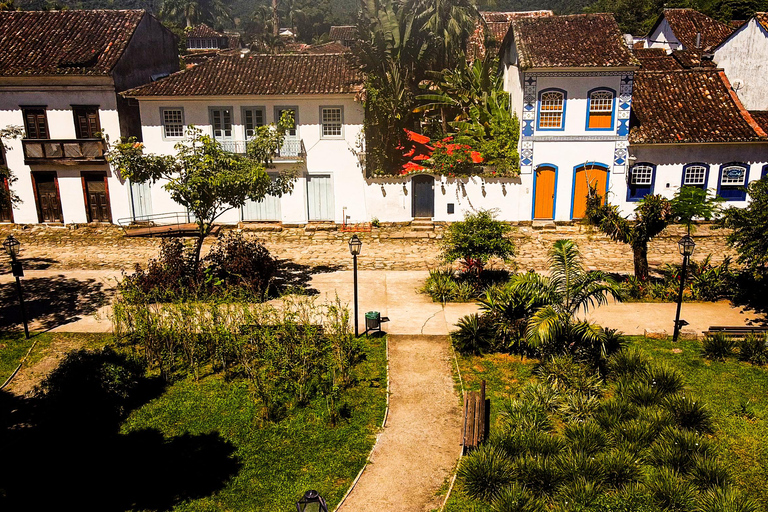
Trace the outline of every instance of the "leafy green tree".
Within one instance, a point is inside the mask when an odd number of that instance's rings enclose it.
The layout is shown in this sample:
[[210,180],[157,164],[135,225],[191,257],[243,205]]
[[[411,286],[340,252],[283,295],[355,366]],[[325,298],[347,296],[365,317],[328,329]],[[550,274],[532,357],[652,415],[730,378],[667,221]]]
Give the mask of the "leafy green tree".
[[191,27],[201,23],[206,23],[218,27],[231,25],[232,21],[228,6],[221,0],[164,0],[160,12],[161,17],[187,27]]
[[507,261],[514,255],[514,242],[506,236],[511,230],[510,224],[496,220],[492,211],[481,210],[475,213],[466,213],[463,221],[455,222],[449,226],[443,240],[443,256],[448,263],[461,259],[466,271],[481,272],[490,258],[495,256]]
[[612,239],[630,245],[633,251],[634,267],[634,274],[637,279],[646,280],[648,276],[648,267],[647,254],[649,241],[662,232],[673,219],[672,207],[669,200],[660,195],[647,195],[639,204],[635,210],[635,219],[631,220],[622,216],[619,212],[617,205],[603,204],[601,196],[590,191],[587,201],[585,219],[587,223],[594,226]]
[[694,220],[701,219],[709,221],[716,217],[721,210],[722,198],[706,190],[690,186],[685,186],[680,188],[671,201],[672,213],[675,220],[686,227],[688,234],[695,230]]
[[[17,177],[13,173],[11,169],[4,165],[0,165],[0,205],[11,205],[21,203],[21,200],[10,186],[17,181]],[[5,141],[18,138],[23,136],[23,129],[18,126],[10,125],[0,130],[0,153],[4,153],[12,149]],[[2,186],[4,181],[7,181],[8,187]],[[4,157],[0,161],[5,161]]]
[[567,352],[582,353],[593,358],[607,356],[609,338],[601,327],[576,318],[577,313],[588,311],[590,307],[607,303],[609,298],[620,300],[620,287],[606,274],[600,271],[588,271],[584,269],[577,246],[571,240],[558,240],[549,252],[549,275],[545,276],[532,272],[515,276],[510,284],[512,290],[521,296],[528,297],[530,302],[542,304],[528,320],[526,336],[529,344],[547,354]]
[[724,210],[722,216],[718,221],[719,226],[732,230],[727,236],[727,241],[738,253],[737,261],[743,265],[756,279],[764,278],[768,269],[768,218],[768,179],[764,178],[749,184],[747,189],[751,200],[746,208],[730,207]]
[[[259,201],[268,194],[281,195],[292,190],[294,179],[289,173],[282,173],[277,179],[271,180],[265,169],[265,161],[224,151],[216,140],[191,126],[188,130],[188,139],[177,144],[175,156],[144,154],[142,144],[133,139],[118,143],[107,153],[108,160],[120,173],[122,177],[138,183],[164,181],[163,188],[170,193],[172,199],[193,214],[198,228],[194,264],[198,269],[203,241],[210,233],[217,218],[227,211],[243,206],[248,199]],[[263,143],[257,135],[258,146],[274,145],[282,140],[278,137]],[[251,150],[250,154],[262,154]]]
[[449,69],[457,64],[465,46],[468,38],[475,28],[476,21],[479,17],[475,3],[470,0],[415,0],[412,9],[418,14],[415,21],[420,26],[420,30],[430,35],[435,48],[434,59],[434,69],[440,70]]

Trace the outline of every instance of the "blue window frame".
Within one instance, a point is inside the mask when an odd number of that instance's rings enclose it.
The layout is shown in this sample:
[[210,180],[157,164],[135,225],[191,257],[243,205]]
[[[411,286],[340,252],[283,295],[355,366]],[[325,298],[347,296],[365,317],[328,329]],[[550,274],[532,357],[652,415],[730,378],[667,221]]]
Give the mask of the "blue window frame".
[[737,162],[731,163],[720,165],[718,180],[718,195],[729,201],[742,201],[746,200],[746,187],[749,170],[749,165]]
[[559,89],[544,89],[539,94],[539,98],[537,114],[537,129],[548,131],[560,131],[564,130],[564,124],[565,120],[567,95],[566,91]]
[[630,170],[627,177],[627,201],[635,202],[639,201],[649,194],[653,193],[655,181],[656,165],[649,163],[636,163]]
[[768,165],[765,165],[762,170],[761,175],[761,179],[766,177],[767,174],[768,176]]
[[702,163],[691,163],[684,166],[681,181],[681,186],[694,186],[706,190],[707,188],[709,169],[709,165]]
[[589,91],[587,95],[587,104],[586,131],[611,131],[614,129],[615,111],[615,91],[608,88],[597,88]]

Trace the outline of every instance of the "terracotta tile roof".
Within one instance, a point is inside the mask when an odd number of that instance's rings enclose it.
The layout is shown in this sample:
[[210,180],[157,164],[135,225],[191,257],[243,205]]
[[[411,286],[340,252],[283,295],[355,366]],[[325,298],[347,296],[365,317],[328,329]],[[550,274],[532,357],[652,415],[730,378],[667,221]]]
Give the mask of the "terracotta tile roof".
[[693,70],[665,71],[639,71],[635,73],[632,110],[635,118],[629,137],[632,144],[672,143],[738,142],[768,140],[766,134],[743,107],[729,87],[727,79],[721,70]]
[[136,97],[153,96],[208,96],[231,95],[284,95],[307,94],[350,94],[360,90],[363,76],[348,61],[345,55],[335,54],[284,54],[276,55],[238,54],[224,54],[155,82],[126,91],[123,95]]
[[315,54],[341,54],[350,52],[350,48],[341,44],[336,41],[332,41],[327,43],[314,45],[310,45],[302,51],[302,53]]
[[759,12],[755,14],[755,17],[758,23],[766,30],[768,30],[768,12]]
[[332,26],[330,29],[329,36],[331,40],[336,41],[352,41],[357,39],[357,27],[353,25],[347,26]]
[[505,39],[513,19],[520,17],[533,17],[552,16],[553,12],[549,10],[534,11],[495,12],[485,11],[480,12],[481,18],[477,20],[473,34],[471,34],[467,44],[467,55],[470,60],[483,57],[486,49],[485,44],[487,39],[498,45]]
[[763,130],[763,131],[768,132],[768,111],[750,111],[749,113],[755,121]]
[[139,23],[146,12],[142,10],[69,10],[65,11],[0,11],[0,76],[51,75],[108,75],[122,55]]
[[612,14],[582,14],[575,15],[528,18],[515,18],[512,22],[512,29],[520,60],[520,67],[524,69],[533,68],[544,68],[619,67],[629,67],[639,65],[626,43]]
[[678,50],[669,52],[665,49],[661,48],[645,48],[633,50],[635,55],[641,63],[641,69],[648,71],[666,71],[687,69],[703,67],[706,68],[714,68],[715,66],[712,60],[702,59],[701,53],[693,52],[686,50]]
[[185,55],[179,56],[185,65],[185,67],[193,66],[215,57],[220,54],[220,50],[198,50]]
[[[718,45],[732,33],[734,28],[729,25],[713,19],[693,9],[681,8],[677,9],[665,9],[663,13],[651,31],[651,34],[660,23],[662,19],[666,19],[675,36],[685,48],[694,51],[706,51]],[[696,45],[696,37],[700,32],[701,40],[698,49]]]
[[187,38],[208,38],[227,37],[227,35],[216,31],[210,27],[205,24],[201,24],[194,27],[187,32]]

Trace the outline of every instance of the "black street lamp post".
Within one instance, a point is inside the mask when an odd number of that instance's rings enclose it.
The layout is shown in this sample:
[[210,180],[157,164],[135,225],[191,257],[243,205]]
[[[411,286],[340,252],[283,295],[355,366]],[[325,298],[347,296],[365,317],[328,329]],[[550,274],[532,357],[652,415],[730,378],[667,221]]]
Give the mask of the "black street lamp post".
[[678,243],[680,252],[683,256],[680,286],[679,290],[675,322],[673,338],[673,342],[677,342],[678,340],[681,324],[680,317],[683,295],[686,279],[686,275],[688,260],[693,254],[696,244],[690,235],[684,235]]
[[353,268],[354,290],[354,314],[355,336],[359,336],[358,321],[358,289],[357,266],[357,258],[361,251],[362,242],[355,233],[349,241],[349,248],[350,252],[353,257]]
[[20,279],[24,274],[22,264],[17,259],[20,247],[20,242],[13,237],[13,235],[9,235],[3,243],[3,246],[6,252],[11,258],[11,264],[12,274],[15,278],[17,291],[21,312],[21,316],[24,328],[25,336],[29,340],[29,331],[26,316],[23,298],[23,294]]
[[327,504],[322,496],[315,490],[308,490],[300,500],[296,504],[297,512],[328,512]]

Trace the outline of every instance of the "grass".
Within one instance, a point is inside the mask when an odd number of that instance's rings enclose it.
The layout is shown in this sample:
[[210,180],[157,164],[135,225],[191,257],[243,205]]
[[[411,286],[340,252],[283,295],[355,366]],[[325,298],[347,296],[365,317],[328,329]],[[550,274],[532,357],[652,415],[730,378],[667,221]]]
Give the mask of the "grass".
[[236,475],[227,482],[222,490],[210,496],[178,504],[174,510],[183,511],[291,510],[305,490],[316,489],[325,497],[330,508],[340,501],[351,482],[364,464],[383,416],[386,398],[386,359],[384,339],[370,339],[366,347],[367,359],[356,367],[357,385],[349,390],[345,398],[350,414],[334,427],[329,425],[325,401],[321,399],[304,408],[292,410],[288,417],[276,423],[261,424],[259,410],[245,382],[240,380],[228,382],[218,376],[211,376],[196,382],[190,377],[169,387],[164,394],[132,413],[122,426],[122,434],[151,428],[159,430],[168,442],[182,436],[214,433],[235,447],[234,457],[242,464]]
[[[686,389],[705,402],[713,413],[715,431],[711,437],[718,449],[721,461],[731,470],[735,485],[757,502],[763,510],[768,511],[768,367],[758,367],[732,359],[720,362],[706,360],[701,355],[701,341],[684,340],[675,344],[668,340],[647,340],[643,337],[628,337],[629,345],[639,348],[658,363],[665,363],[681,371],[685,378]],[[503,354],[493,354],[485,356],[458,356],[459,363],[466,390],[478,390],[482,379],[487,380],[487,393],[491,400],[492,426],[503,401],[515,396],[520,387],[531,381],[532,371],[536,361]],[[486,512],[491,510],[487,505],[467,498],[458,481],[445,508],[446,512]]]
[[77,344],[77,348],[94,348],[102,346],[112,337],[108,334],[92,334],[58,333],[47,332],[34,334],[27,340],[21,332],[0,332],[0,385],[4,382],[16,369],[31,347],[35,344],[24,364],[27,368],[42,359],[52,344],[57,343]]

